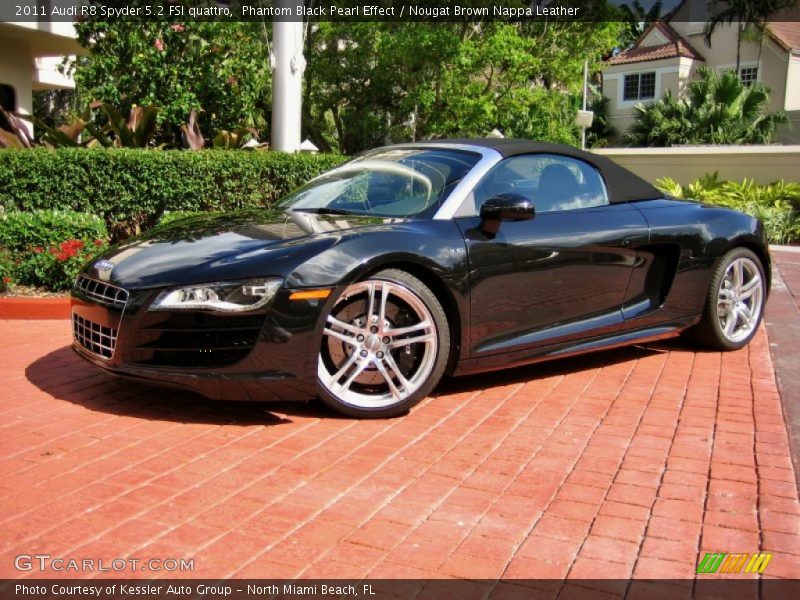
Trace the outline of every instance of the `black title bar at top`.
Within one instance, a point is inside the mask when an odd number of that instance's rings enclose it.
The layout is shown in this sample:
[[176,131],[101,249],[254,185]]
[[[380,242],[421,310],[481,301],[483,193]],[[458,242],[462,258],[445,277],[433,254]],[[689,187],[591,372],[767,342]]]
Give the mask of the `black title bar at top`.
[[167,21],[251,21],[272,20],[295,21],[429,21],[452,22],[482,20],[516,21],[541,19],[558,20],[584,20],[597,21],[622,19],[621,15],[603,0],[541,0],[535,3],[518,0],[228,0],[4,0],[0,9],[0,21],[117,21],[121,20],[136,21],[162,20]]
[[[513,22],[526,21],[581,21],[590,22],[626,20],[625,13],[618,8],[625,0],[125,0],[0,0],[0,21],[21,22],[126,21],[163,21],[170,22],[211,21],[232,22],[272,20],[291,21],[339,21],[454,22],[487,21]],[[674,19],[688,21],[707,21],[709,0],[665,0],[662,12],[675,10]],[[800,9],[775,15],[776,20],[800,20]]]

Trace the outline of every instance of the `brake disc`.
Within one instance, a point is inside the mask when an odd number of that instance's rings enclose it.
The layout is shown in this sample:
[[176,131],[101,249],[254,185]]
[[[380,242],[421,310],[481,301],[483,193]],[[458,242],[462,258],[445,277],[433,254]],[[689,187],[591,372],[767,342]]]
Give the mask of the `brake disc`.
[[[364,327],[366,323],[367,300],[357,300],[348,304],[336,314],[335,318],[360,328]],[[350,357],[354,350],[353,346],[331,336],[327,336],[327,340],[329,356],[337,368],[344,364]],[[370,364],[353,382],[363,385],[377,385],[385,382],[383,377],[375,366]],[[393,303],[387,303],[385,316],[384,327],[394,327],[394,319],[397,315],[398,309]]]

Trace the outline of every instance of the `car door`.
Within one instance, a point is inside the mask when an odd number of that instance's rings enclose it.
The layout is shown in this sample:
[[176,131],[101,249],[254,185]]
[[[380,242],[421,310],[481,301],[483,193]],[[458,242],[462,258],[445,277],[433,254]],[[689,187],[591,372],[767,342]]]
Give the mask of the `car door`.
[[498,193],[513,192],[532,200],[536,211],[533,220],[503,222],[494,236],[482,233],[478,216],[457,217],[456,221],[465,238],[470,267],[470,289],[471,331],[468,343],[470,357],[569,343],[577,339],[610,334],[620,329],[623,323],[622,306],[636,257],[635,246],[647,242],[648,226],[640,212],[628,204],[609,205],[603,178],[594,167],[575,158],[550,154],[532,154],[507,158],[494,167],[473,191],[474,213],[478,213],[483,202]]

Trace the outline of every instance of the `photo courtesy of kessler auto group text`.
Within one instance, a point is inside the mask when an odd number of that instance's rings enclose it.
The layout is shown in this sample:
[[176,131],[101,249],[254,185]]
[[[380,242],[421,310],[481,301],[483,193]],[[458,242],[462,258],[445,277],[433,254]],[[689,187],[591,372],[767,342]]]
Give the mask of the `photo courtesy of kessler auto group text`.
[[0,600],[259,600],[313,598],[381,600],[780,600],[800,597],[800,6],[799,0],[10,0],[0,3],[0,537]]

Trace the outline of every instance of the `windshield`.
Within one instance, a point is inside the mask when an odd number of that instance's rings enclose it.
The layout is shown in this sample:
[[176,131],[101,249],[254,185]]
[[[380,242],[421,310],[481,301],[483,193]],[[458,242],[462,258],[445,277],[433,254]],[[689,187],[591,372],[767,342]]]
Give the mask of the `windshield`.
[[316,178],[280,202],[278,206],[288,210],[324,214],[347,214],[383,217],[431,217],[458,183],[480,159],[480,154],[448,149],[421,149],[405,148],[375,151],[368,153]]

